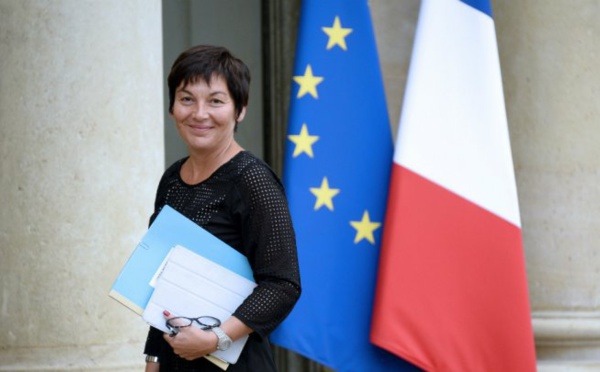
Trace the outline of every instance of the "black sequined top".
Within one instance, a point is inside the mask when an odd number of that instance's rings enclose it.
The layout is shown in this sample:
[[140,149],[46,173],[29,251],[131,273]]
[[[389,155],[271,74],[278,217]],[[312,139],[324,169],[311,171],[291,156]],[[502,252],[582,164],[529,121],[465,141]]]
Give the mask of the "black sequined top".
[[[300,295],[300,283],[295,236],[282,184],[272,170],[263,162],[250,153],[243,150],[213,173],[207,180],[195,185],[188,185],[180,178],[180,169],[186,158],[177,161],[166,170],[159,184],[155,204],[155,211],[150,220],[150,224],[166,203],[213,234],[246,256],[253,270],[254,278],[258,285],[252,293],[233,314],[254,331],[251,335],[237,363],[228,368],[228,372],[243,371],[264,371],[275,370],[271,354],[270,345],[266,337],[290,312]],[[176,356],[163,338],[160,330],[150,328],[144,354],[159,356],[161,370],[176,371],[221,371],[204,358],[189,362]]]

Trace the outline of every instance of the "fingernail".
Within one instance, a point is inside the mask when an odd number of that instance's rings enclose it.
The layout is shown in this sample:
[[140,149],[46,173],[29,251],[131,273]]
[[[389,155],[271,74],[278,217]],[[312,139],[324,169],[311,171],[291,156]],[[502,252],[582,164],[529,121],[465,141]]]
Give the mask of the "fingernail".
[[170,316],[171,315],[169,311],[165,310],[164,309],[163,314],[166,316]]

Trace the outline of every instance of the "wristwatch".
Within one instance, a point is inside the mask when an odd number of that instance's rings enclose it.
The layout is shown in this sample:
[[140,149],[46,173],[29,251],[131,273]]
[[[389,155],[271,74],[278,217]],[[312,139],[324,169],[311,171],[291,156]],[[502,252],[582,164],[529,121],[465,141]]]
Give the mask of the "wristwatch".
[[216,334],[218,338],[217,349],[222,351],[226,350],[231,346],[232,342],[231,338],[220,328],[218,327],[214,327],[210,329]]

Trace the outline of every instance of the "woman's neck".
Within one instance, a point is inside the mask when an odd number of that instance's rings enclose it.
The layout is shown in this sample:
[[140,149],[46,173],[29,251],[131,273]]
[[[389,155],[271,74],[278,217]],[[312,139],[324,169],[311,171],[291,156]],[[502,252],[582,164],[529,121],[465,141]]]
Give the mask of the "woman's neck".
[[181,176],[184,181],[189,184],[197,184],[209,178],[215,171],[241,151],[244,149],[235,141],[233,140],[222,148],[216,151],[204,152],[190,151],[190,156],[183,165],[181,171]]

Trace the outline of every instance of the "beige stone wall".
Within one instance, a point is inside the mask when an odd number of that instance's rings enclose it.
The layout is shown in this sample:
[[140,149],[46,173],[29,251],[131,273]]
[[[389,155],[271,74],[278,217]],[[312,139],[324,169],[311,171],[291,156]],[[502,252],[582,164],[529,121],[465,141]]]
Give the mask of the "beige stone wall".
[[598,252],[600,203],[600,189],[596,186],[600,179],[600,107],[599,103],[600,85],[600,42],[600,2],[592,0],[572,2],[571,1],[527,1],[517,7],[501,1],[495,1],[496,19],[507,106],[523,222],[523,232],[538,355],[541,366],[561,368],[557,360],[571,360],[582,365],[591,364],[600,369],[600,353],[597,345],[600,341],[600,257]]
[[600,2],[591,0],[577,2],[577,7],[568,1],[529,1],[517,10],[500,1],[496,5],[499,46],[502,63],[509,120],[522,206],[523,228],[530,277],[531,299],[536,311],[570,310],[575,311],[595,311],[599,305],[600,261],[597,250],[600,233],[600,188],[596,187],[600,174],[600,42]]
[[112,283],[147,225],[156,185],[164,166],[163,138],[161,5],[159,0],[122,1],[118,0],[89,1],[79,0],[0,0],[0,206],[0,370],[95,370],[126,370],[143,365],[142,347],[147,327],[133,314],[107,296]]
[[[505,1],[495,0],[493,4],[514,162],[519,194],[526,261],[539,368],[545,371],[559,371],[576,368],[585,370],[600,369],[600,251],[598,242],[600,237],[600,188],[596,186],[600,180],[600,44],[600,2],[595,0]],[[397,126],[420,1],[370,0],[392,124]]]

